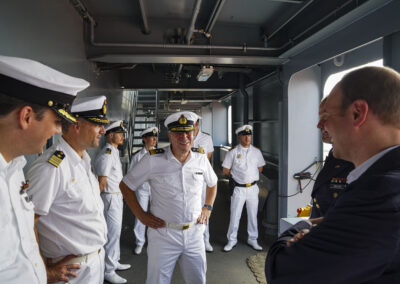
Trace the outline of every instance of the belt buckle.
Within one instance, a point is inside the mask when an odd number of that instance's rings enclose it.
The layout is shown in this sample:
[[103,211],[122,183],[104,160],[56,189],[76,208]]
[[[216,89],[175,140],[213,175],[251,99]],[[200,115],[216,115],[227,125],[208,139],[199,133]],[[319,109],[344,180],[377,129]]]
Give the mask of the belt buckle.
[[191,226],[189,224],[185,224],[182,226],[182,230],[185,230],[189,228]]
[[251,187],[251,183],[247,183],[246,186],[247,187]]

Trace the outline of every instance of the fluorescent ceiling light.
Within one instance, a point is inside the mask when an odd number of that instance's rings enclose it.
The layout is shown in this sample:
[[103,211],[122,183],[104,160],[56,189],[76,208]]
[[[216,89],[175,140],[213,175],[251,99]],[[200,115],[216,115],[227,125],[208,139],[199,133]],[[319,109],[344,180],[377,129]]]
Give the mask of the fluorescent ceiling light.
[[197,76],[197,80],[200,81],[207,81],[212,75],[214,71],[213,66],[208,66],[210,67],[204,66],[203,66]]

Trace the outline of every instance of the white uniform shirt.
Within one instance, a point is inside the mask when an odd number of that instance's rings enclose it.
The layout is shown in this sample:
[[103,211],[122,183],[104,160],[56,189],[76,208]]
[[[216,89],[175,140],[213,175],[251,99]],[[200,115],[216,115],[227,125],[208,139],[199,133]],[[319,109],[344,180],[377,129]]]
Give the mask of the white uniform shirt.
[[193,147],[200,148],[198,147],[202,147],[203,148],[205,153],[207,154],[214,151],[213,142],[211,136],[200,131],[199,131],[197,135],[194,139],[194,142]]
[[152,214],[170,223],[181,224],[190,222],[196,220],[201,213],[202,207],[201,198],[204,181],[210,187],[215,186],[218,180],[205,154],[191,152],[184,164],[180,163],[174,156],[169,146],[164,148],[165,152],[151,155],[147,155],[141,159],[139,163],[123,178],[123,182],[134,191],[147,180],[150,183],[152,196],[150,209]]
[[[143,148],[132,156],[132,158],[128,172],[132,170],[134,167],[148,152],[144,146]],[[150,193],[150,186],[148,182],[144,182],[138,189],[137,187],[137,191]]]
[[[103,213],[103,203],[100,196],[99,184],[91,169],[90,158],[85,150],[82,159],[62,137],[59,142],[48,149],[39,159],[34,162],[28,173],[28,178],[31,183],[28,193],[32,198],[35,208],[35,213],[41,216],[37,224],[42,252],[45,257],[52,258],[69,255],[69,254],[82,255],[94,252],[103,246],[106,242],[107,228]],[[57,149],[61,151],[66,155],[57,168],[47,161]]]
[[46,283],[46,271],[39,250],[34,232],[34,217],[33,204],[28,198],[26,193],[20,194],[22,186],[25,181],[24,175],[22,170],[26,163],[25,157],[21,156],[14,159],[8,163],[4,159],[0,153],[0,206],[1,210],[0,219],[0,283]]
[[119,156],[119,150],[107,143],[102,149],[95,159],[94,165],[95,173],[99,176],[103,176],[107,177],[107,185],[104,190],[104,192],[111,193],[116,193],[120,192],[119,185],[123,177],[122,166]]
[[240,184],[244,184],[253,182],[259,180],[259,174],[258,167],[261,167],[265,165],[265,161],[260,150],[256,148],[251,144],[249,148],[245,148],[239,145],[227,153],[223,162],[222,167],[229,169],[233,179]]

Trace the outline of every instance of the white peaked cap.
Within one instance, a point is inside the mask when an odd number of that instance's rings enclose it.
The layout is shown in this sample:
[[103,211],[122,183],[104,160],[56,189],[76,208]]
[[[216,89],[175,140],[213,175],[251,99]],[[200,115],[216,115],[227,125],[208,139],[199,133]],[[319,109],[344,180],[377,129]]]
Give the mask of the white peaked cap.
[[140,136],[142,136],[148,133],[153,133],[158,135],[159,130],[158,129],[157,127],[150,127],[144,130],[140,133]]
[[41,63],[30,59],[16,57],[2,56],[0,54],[0,73],[11,78],[27,83],[34,86],[58,92],[75,96],[76,94],[89,86],[88,82],[82,79],[73,77],[60,72]]
[[168,125],[179,120],[182,116],[182,114],[185,118],[194,122],[201,118],[201,117],[196,114],[196,113],[188,111],[180,111],[182,112],[177,112],[172,114],[167,117],[164,123],[165,127],[169,128],[168,127]]
[[250,135],[252,130],[253,132],[253,127],[250,125],[244,125],[236,129],[235,134],[237,134],[243,131],[249,132]]
[[119,120],[114,122],[113,122],[106,126],[105,128],[106,132],[112,131],[119,132],[126,132],[126,129],[123,124],[123,120]]

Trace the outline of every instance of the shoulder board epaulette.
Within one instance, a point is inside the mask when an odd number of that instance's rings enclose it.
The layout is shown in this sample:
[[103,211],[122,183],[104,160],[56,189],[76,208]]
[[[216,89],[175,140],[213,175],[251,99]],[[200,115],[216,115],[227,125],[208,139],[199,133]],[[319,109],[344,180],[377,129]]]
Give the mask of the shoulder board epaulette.
[[153,149],[149,151],[150,156],[151,155],[163,153],[165,152],[164,149]]
[[61,163],[65,156],[65,154],[61,151],[55,151],[52,156],[48,159],[48,162],[57,168],[60,164]]
[[203,154],[205,153],[203,148],[201,147],[195,148],[197,147],[194,147],[190,149],[194,152],[197,152]]
[[106,148],[106,152],[107,154],[111,154],[112,152],[113,151],[109,148]]
[[135,151],[132,155],[133,156],[140,152],[142,150],[138,149],[140,150]]
[[228,151],[231,151],[237,147],[235,146],[234,146]]
[[211,136],[209,133],[203,132],[202,133],[207,135],[210,136]]

